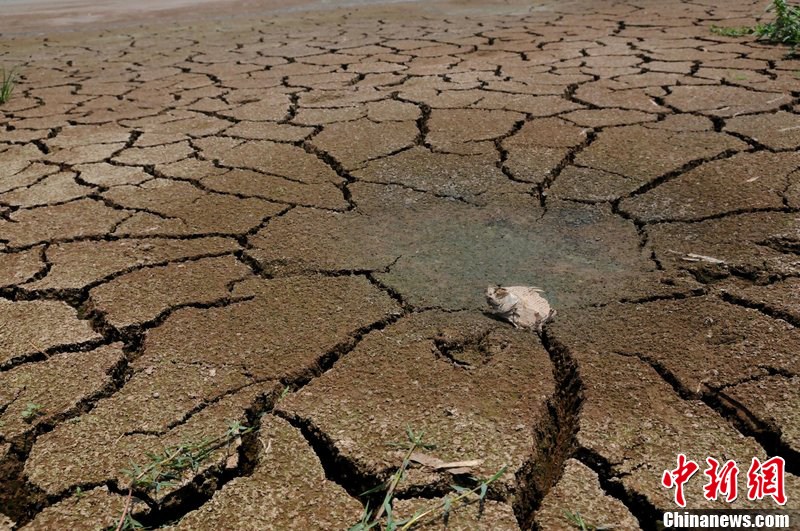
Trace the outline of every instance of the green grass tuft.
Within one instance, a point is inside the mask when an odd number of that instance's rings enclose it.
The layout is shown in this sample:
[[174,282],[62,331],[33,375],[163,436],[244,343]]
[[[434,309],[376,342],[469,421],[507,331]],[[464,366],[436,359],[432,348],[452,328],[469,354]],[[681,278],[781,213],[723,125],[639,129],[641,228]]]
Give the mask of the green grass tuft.
[[453,508],[477,502],[481,513],[488,491],[489,485],[496,481],[505,473],[507,466],[503,467],[491,477],[483,480],[478,480],[478,485],[473,488],[469,488],[456,485],[452,486],[453,492],[447,495],[439,502],[415,512],[411,517],[403,519],[396,518],[393,512],[393,502],[397,487],[405,476],[410,463],[412,454],[419,449],[432,449],[436,446],[423,441],[424,432],[415,433],[411,428],[407,428],[408,443],[402,444],[392,444],[392,446],[405,448],[406,452],[399,468],[388,481],[364,493],[369,494],[386,489],[383,501],[378,510],[373,512],[367,503],[359,522],[350,527],[348,531],[366,531],[382,529],[386,531],[408,531],[429,518],[439,515],[443,518],[445,525]]
[[16,72],[14,68],[8,71],[3,68],[0,68],[0,104],[4,104],[10,99],[16,82]]
[[575,512],[565,511],[565,517],[570,523],[573,526],[581,531],[601,531],[612,530],[614,526],[604,525],[594,525],[588,524],[580,512]]
[[43,414],[42,407],[41,405],[33,403],[28,403],[23,411],[21,415],[24,421],[29,423],[39,416]]
[[723,27],[712,25],[711,28],[711,32],[718,35],[729,37],[740,37],[754,33],[754,28],[750,27]]
[[167,488],[179,482],[187,470],[198,471],[202,463],[216,450],[232,443],[242,435],[253,431],[252,427],[245,426],[236,421],[230,424],[224,434],[214,439],[205,439],[198,442],[184,443],[177,446],[167,447],[160,453],[147,453],[149,461],[146,465],[132,464],[131,468],[122,472],[129,478],[128,491],[124,510],[117,524],[109,527],[106,531],[126,531],[143,530],[144,526],[131,515],[131,504],[134,491],[151,492],[158,494],[161,489]]

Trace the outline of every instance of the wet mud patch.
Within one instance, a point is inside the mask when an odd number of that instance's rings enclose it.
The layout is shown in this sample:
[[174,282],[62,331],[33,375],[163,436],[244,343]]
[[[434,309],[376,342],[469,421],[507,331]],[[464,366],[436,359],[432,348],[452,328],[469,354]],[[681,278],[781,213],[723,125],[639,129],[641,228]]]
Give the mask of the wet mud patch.
[[553,201],[545,212],[533,197],[521,194],[508,194],[491,197],[486,205],[479,207],[396,187],[358,184],[351,186],[357,209],[347,213],[331,213],[297,209],[275,221],[251,239],[254,248],[248,252],[270,275],[284,275],[308,272],[372,272],[377,279],[415,307],[452,309],[485,308],[484,293],[487,284],[534,285],[544,289],[549,301],[558,308],[601,302],[639,289],[652,291],[659,283],[656,268],[640,247],[640,240],[634,224],[614,215],[609,207]]

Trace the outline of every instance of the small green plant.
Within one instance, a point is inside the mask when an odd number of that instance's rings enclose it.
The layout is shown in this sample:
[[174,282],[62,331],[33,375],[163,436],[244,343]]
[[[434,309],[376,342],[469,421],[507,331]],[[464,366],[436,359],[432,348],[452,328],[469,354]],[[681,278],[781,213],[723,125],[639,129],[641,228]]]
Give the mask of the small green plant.
[[127,497],[123,511],[116,526],[110,526],[106,531],[129,531],[143,529],[145,527],[131,516],[132,500],[134,491],[154,492],[158,494],[161,490],[177,483],[188,469],[196,473],[205,460],[216,450],[230,444],[240,436],[253,430],[253,428],[245,426],[236,421],[231,423],[224,434],[212,439],[204,439],[198,442],[181,444],[176,446],[167,447],[160,453],[147,453],[149,462],[143,466],[132,464],[131,468],[122,472],[129,478]]
[[415,433],[409,426],[406,432],[408,440],[407,444],[390,443],[391,446],[400,447],[404,447],[406,451],[400,466],[387,482],[381,485],[364,493],[369,494],[386,488],[386,491],[383,502],[374,515],[369,511],[369,507],[367,506],[360,522],[351,528],[350,531],[359,531],[372,529],[378,525],[380,520],[385,512],[390,523],[393,519],[392,514],[392,502],[396,489],[406,474],[413,453],[419,449],[434,449],[435,445],[423,442],[424,432]]
[[754,28],[745,26],[739,27],[723,27],[712,25],[711,28],[711,32],[718,35],[729,37],[740,37],[754,33]]
[[23,411],[21,415],[23,420],[29,423],[39,416],[43,414],[42,407],[41,405],[33,403],[28,403]]
[[768,42],[785,44],[792,46],[792,54],[796,54],[797,48],[800,44],[800,5],[791,5],[785,0],[773,0],[769,10],[775,12],[775,18],[771,23],[759,24],[753,27],[724,27],[712,26],[711,31],[720,35],[732,37],[737,37],[745,35],[755,35],[759,38]]
[[778,42],[791,45],[794,47],[800,45],[800,6],[793,6],[788,4],[786,0],[773,0],[772,10],[774,10],[776,17],[774,21],[770,23],[756,26],[755,33],[760,37],[773,42]]
[[489,485],[501,477],[508,467],[504,466],[490,478],[479,482],[476,487],[471,488],[453,485],[453,493],[447,495],[439,502],[429,507],[418,510],[411,517],[403,519],[396,519],[393,512],[393,502],[396,490],[402,480],[406,475],[413,453],[419,449],[432,449],[436,446],[423,441],[424,432],[415,433],[411,428],[407,428],[408,443],[392,446],[400,446],[406,449],[401,465],[388,481],[364,493],[369,494],[386,489],[382,504],[374,514],[367,504],[358,523],[350,527],[349,531],[367,531],[379,528],[385,515],[384,531],[407,531],[427,518],[440,513],[446,521],[452,509],[460,504],[466,504],[476,502],[483,504],[487,494]]
[[284,386],[284,388],[279,396],[277,401],[279,402],[285,398],[291,391],[291,388],[288,386]]
[[399,529],[404,530],[408,530],[425,519],[435,514],[442,513],[443,518],[446,522],[452,508],[461,504],[465,505],[476,502],[480,504],[480,511],[481,513],[487,495],[489,485],[498,480],[507,471],[507,466],[503,465],[497,472],[490,477],[479,482],[478,486],[471,489],[465,487],[454,485],[451,486],[454,492],[444,497],[442,501],[426,509],[419,510],[402,525]]
[[588,524],[580,513],[581,512],[575,512],[565,511],[565,517],[572,525],[581,531],[605,531],[613,529],[613,527],[608,525],[601,525],[597,526]]
[[143,524],[135,519],[128,513],[124,515],[124,517],[120,524],[116,528],[112,527],[107,528],[110,530],[117,529],[127,531],[144,530],[145,528]]
[[16,73],[14,69],[7,71],[4,68],[0,68],[0,104],[4,104],[10,99],[16,82]]

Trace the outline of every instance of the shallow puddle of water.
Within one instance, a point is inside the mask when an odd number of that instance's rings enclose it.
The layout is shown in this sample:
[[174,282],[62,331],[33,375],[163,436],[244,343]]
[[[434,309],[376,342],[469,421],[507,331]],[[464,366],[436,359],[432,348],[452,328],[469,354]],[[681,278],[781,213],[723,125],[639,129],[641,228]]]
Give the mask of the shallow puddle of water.
[[500,216],[477,209],[465,209],[460,212],[432,212],[396,221],[395,231],[403,236],[388,244],[400,258],[389,273],[378,275],[381,279],[415,305],[451,308],[484,307],[483,293],[487,285],[534,285],[545,290],[547,297],[557,308],[609,299],[621,286],[633,284],[641,275],[653,271],[653,264],[638,250],[638,238],[633,225],[593,207],[567,206],[550,209],[543,218],[538,210],[526,215]]

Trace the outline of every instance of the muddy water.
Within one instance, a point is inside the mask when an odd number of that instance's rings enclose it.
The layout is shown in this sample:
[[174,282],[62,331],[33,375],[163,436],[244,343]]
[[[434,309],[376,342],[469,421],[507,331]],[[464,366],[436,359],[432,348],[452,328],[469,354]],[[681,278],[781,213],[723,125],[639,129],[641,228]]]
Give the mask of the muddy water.
[[464,216],[443,215],[417,218],[416,223],[399,230],[415,234],[419,239],[397,252],[401,257],[388,273],[378,275],[386,284],[407,297],[412,304],[425,307],[433,306],[448,308],[484,308],[483,291],[488,284],[537,286],[545,290],[548,298],[557,308],[606,300],[654,269],[637,249],[637,239],[634,227],[604,214],[600,209],[567,205],[549,211],[542,217],[540,211],[533,211],[527,216],[505,216],[483,211],[472,212]]

